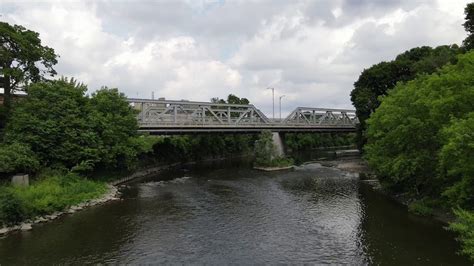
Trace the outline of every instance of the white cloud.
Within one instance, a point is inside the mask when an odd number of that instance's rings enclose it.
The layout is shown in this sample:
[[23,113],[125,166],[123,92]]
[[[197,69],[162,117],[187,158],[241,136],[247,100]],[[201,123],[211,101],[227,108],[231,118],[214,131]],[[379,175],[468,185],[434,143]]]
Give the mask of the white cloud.
[[204,1],[137,2],[94,1],[90,2],[11,2],[0,6],[1,19],[38,31],[43,41],[61,56],[56,69],[60,75],[73,76],[88,84],[92,90],[104,85],[119,88],[131,97],[150,97],[153,90],[156,96],[172,99],[207,100],[212,97],[225,97],[229,92],[247,98],[267,113],[271,113],[271,91],[264,89],[270,86],[276,87],[276,95],[285,94],[283,109],[286,114],[297,106],[313,106],[351,108],[349,96],[353,83],[363,69],[383,60],[391,60],[399,53],[415,46],[460,43],[466,35],[461,25],[464,19],[463,10],[468,1],[363,1],[358,4],[352,1],[238,1],[220,2]]

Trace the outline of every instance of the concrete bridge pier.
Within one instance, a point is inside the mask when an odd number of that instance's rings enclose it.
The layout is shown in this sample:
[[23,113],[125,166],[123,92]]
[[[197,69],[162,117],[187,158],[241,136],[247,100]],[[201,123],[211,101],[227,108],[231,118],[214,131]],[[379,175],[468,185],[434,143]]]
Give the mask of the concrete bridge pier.
[[283,144],[282,139],[279,132],[272,132],[272,140],[275,147],[276,153],[275,155],[280,157],[284,156],[284,148]]

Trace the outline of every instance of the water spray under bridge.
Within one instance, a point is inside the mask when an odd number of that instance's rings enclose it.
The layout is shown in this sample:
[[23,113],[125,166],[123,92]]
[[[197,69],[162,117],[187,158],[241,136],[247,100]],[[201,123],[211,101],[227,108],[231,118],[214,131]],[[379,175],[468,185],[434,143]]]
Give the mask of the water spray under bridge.
[[359,123],[354,110],[320,108],[304,107],[298,107],[284,119],[269,119],[258,109],[253,105],[247,105],[203,102],[143,99],[129,98],[128,102],[140,112],[137,117],[140,132],[148,132],[152,134],[183,134],[212,132],[231,133],[246,133],[259,132],[263,130],[270,130],[274,132],[354,132],[358,123]]

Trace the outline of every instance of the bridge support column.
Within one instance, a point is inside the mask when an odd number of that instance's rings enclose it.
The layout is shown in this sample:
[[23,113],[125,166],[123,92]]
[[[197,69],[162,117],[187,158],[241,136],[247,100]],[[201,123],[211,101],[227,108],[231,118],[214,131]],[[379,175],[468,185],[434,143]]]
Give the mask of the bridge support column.
[[279,132],[272,132],[272,139],[273,143],[276,148],[276,156],[280,156],[278,157],[284,156],[284,149],[282,140]]

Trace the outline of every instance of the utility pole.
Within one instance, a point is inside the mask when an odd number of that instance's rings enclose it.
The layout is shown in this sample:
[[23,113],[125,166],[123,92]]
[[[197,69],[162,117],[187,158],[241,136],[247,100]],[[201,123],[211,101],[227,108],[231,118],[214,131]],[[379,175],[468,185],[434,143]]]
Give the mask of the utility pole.
[[273,115],[273,119],[275,119],[275,114],[274,99],[274,89],[272,86],[271,88],[267,88],[267,89],[271,89],[272,91],[272,103]]
[[154,91],[152,91],[152,100],[154,100]]
[[285,95],[281,95],[279,98],[279,112],[280,124],[281,122],[281,117],[282,119],[281,114],[281,101],[284,96],[285,98]]

